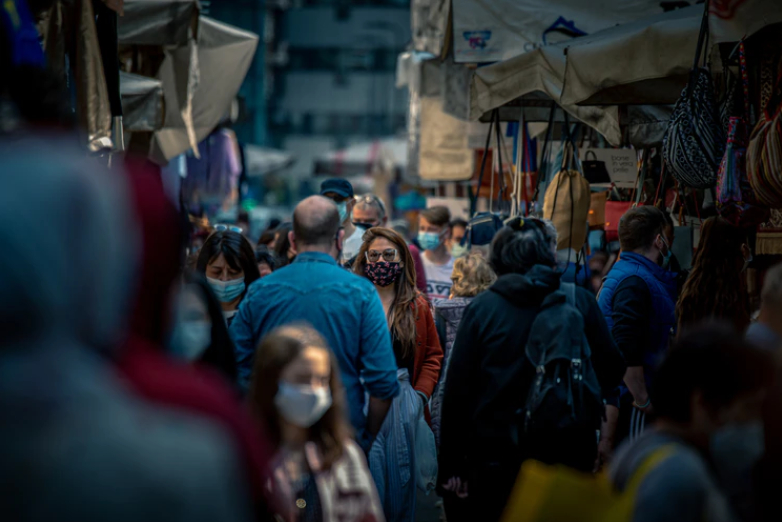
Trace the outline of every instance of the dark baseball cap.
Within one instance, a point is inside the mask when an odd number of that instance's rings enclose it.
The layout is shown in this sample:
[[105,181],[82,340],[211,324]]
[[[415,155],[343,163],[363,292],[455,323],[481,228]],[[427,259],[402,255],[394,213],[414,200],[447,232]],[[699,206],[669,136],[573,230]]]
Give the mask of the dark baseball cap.
[[354,191],[351,183],[344,179],[340,178],[334,178],[323,181],[320,193],[322,195],[329,193],[334,193],[344,198],[354,197]]

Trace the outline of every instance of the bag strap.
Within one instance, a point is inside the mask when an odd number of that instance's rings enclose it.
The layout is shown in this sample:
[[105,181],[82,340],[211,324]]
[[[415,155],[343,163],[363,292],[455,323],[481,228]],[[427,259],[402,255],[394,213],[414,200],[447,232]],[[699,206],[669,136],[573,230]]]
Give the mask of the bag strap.
[[589,160],[589,156],[590,154],[592,155],[594,159],[591,161],[597,161],[597,158],[595,152],[592,150],[587,150],[584,157],[585,160]]
[[704,47],[708,48],[708,36],[709,38],[708,19],[710,2],[707,0],[704,3],[704,9],[698,40],[695,57],[692,69],[694,70],[698,68],[702,52],[703,52],[704,62],[704,66],[708,52],[704,52]]
[[491,142],[493,123],[494,125],[494,117],[497,112],[498,114],[498,109],[494,109],[491,119],[486,140],[478,181],[477,189],[471,198],[470,214],[472,218],[476,215],[477,203],[480,196],[480,191],[482,186],[482,182],[489,153],[489,147]]
[[576,308],[576,285],[572,283],[564,282],[560,282],[560,288],[563,292],[565,294],[567,303],[575,308]]
[[[659,181],[657,189],[655,194],[654,205],[657,206],[659,202],[658,199],[661,189],[664,185],[665,173],[665,162],[664,158],[660,154],[661,166],[660,181]],[[663,194],[664,197],[664,191]]]
[[640,465],[631,476],[625,488],[625,493],[635,497],[642,483],[646,476],[664,461],[668,459],[674,452],[674,444],[670,443],[662,446],[654,450],[644,459]]
[[742,85],[744,114],[743,115],[745,122],[749,123],[750,119],[750,105],[749,84],[746,59],[744,38],[739,42],[739,66]]
[[549,161],[548,157],[550,153],[550,145],[553,132],[554,119],[557,106],[556,102],[552,102],[545,139],[541,154],[541,160],[538,166],[538,174],[534,194],[532,200],[537,203],[540,193],[540,187],[544,177],[546,177]]

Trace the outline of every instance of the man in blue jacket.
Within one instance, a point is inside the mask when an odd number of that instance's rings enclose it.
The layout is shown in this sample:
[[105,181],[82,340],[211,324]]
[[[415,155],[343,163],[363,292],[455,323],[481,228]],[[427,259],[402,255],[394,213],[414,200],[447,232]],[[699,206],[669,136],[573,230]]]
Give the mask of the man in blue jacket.
[[628,367],[624,377],[624,386],[619,389],[619,414],[616,443],[628,436],[636,437],[652,419],[648,415],[653,412],[649,391],[653,373],[666,350],[675,324],[676,286],[676,274],[661,268],[672,254],[670,249],[671,239],[665,237],[666,218],[662,211],[650,206],[633,208],[622,217],[618,229],[621,248],[620,260],[614,265],[604,281],[598,296],[599,305],[616,343],[624,355]]
[[[263,337],[277,326],[299,321],[308,322],[326,338],[338,361],[357,440],[368,451],[374,436],[379,430],[391,404],[391,399],[400,391],[396,376],[396,364],[384,310],[374,287],[367,279],[355,275],[337,265],[343,246],[344,231],[341,227],[337,205],[322,196],[312,196],[299,203],[294,211],[293,228],[290,238],[298,253],[294,262],[251,285],[231,325],[230,334],[235,343],[240,384],[247,390],[252,371],[256,349]],[[364,415],[365,391],[369,396],[368,414]]]

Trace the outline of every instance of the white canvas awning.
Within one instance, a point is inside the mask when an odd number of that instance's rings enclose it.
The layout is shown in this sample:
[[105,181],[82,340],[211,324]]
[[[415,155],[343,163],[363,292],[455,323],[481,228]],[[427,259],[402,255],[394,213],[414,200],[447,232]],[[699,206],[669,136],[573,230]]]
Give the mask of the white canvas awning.
[[[252,62],[258,42],[258,35],[201,15],[197,43],[189,42],[184,46],[165,49],[165,58],[158,74],[163,85],[166,104],[165,127],[156,132],[152,147],[151,158],[161,164],[186,151],[209,135],[227,114]],[[185,123],[189,117],[192,121],[192,128]],[[197,70],[189,66],[193,62],[197,63]]]
[[[677,101],[688,79],[689,72],[692,68],[703,14],[704,6],[701,4],[603,30],[586,37],[572,40],[567,45],[567,62],[564,87],[560,101],[562,104],[597,105],[634,104],[671,104]],[[713,5],[709,19],[710,47],[720,43],[738,41],[744,36],[748,37],[767,25],[782,22],[782,3],[777,0],[747,0],[743,2],[728,2],[732,8]]]
[[538,48],[596,32],[619,23],[625,23],[663,12],[665,3],[658,0],[625,0],[603,1],[571,0],[452,0],[452,25],[454,56],[456,63],[483,63],[510,59],[520,53],[533,51]]
[[[564,44],[556,44],[537,49],[489,66],[478,68],[473,75],[470,96],[470,118],[474,120],[495,109],[523,98],[527,97],[533,106],[528,115],[525,108],[526,121],[547,121],[551,101],[559,102],[563,86],[565,66]],[[594,128],[613,145],[619,145],[621,141],[618,109],[614,107],[584,107],[560,104],[572,117]],[[523,100],[516,105],[525,105]]]

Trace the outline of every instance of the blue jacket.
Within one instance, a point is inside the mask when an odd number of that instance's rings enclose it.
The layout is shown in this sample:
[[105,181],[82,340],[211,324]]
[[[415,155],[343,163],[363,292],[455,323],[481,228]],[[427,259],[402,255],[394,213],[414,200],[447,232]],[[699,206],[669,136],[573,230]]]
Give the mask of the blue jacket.
[[396,364],[385,314],[375,288],[369,281],[343,269],[327,253],[307,252],[298,255],[293,263],[251,284],[230,328],[230,334],[235,343],[240,386],[247,390],[252,371],[256,348],[263,337],[276,327],[295,322],[307,322],[323,335],[333,351],[340,366],[342,381],[346,391],[351,420],[359,441],[363,439],[366,420],[364,413],[365,391],[377,399],[388,399],[397,395],[399,388],[396,376]]
[[643,356],[647,385],[650,384],[649,376],[667,349],[671,332],[675,325],[675,305],[676,285],[675,274],[665,270],[642,255],[630,252],[623,252],[619,261],[614,265],[604,281],[598,296],[598,303],[609,328],[613,333],[614,325],[614,314],[621,312],[614,309],[614,296],[619,285],[629,277],[637,276],[647,285],[651,299],[651,316],[649,320],[649,332],[638,332],[638,335],[647,339],[647,351]]

